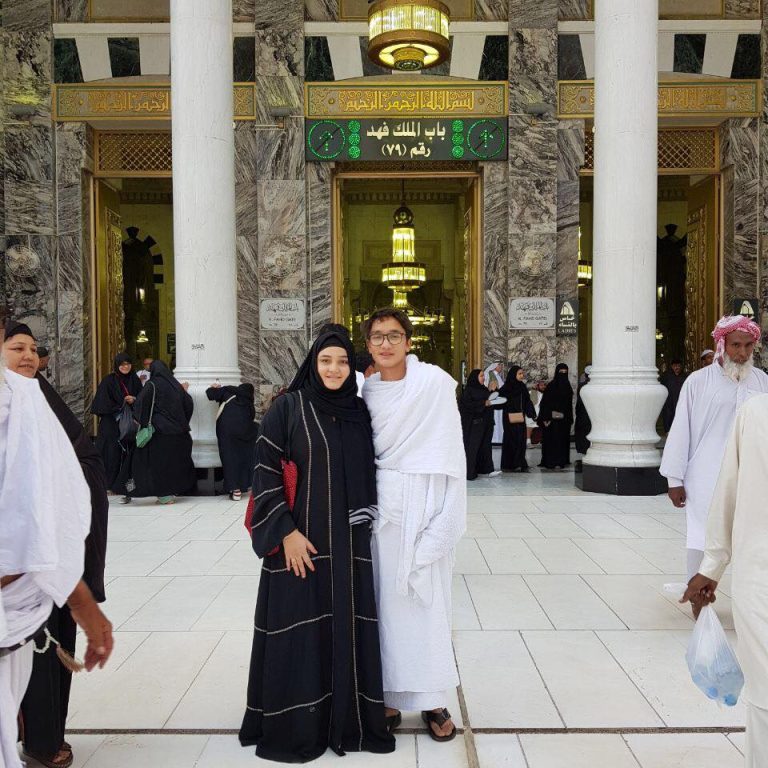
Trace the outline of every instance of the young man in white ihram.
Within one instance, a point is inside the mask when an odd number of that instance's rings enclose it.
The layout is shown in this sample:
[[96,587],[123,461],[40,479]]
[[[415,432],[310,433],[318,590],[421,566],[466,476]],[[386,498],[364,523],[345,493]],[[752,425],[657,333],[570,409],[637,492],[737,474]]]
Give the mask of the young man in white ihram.
[[451,639],[451,584],[454,550],[466,527],[466,466],[460,419],[455,396],[456,382],[439,367],[421,362],[410,352],[413,328],[406,314],[394,308],[375,311],[362,327],[378,372],[366,381],[362,394],[371,414],[376,461],[379,516],[374,528],[373,545],[386,716],[391,731],[401,723],[401,711],[421,711],[431,737],[437,741],[450,741],[457,732],[446,706],[450,689],[459,683]]

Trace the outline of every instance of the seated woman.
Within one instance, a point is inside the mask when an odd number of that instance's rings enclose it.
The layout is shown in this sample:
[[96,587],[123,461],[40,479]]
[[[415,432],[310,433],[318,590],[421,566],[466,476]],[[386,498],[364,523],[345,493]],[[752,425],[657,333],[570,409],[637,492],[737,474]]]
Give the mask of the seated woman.
[[250,491],[254,460],[254,451],[258,428],[255,421],[254,386],[248,382],[237,386],[222,386],[216,383],[205,391],[209,400],[219,403],[219,408],[216,419],[216,431],[224,478],[224,488],[233,501],[240,501],[243,491]]
[[194,406],[193,400],[186,390],[188,386],[176,380],[164,362],[155,359],[150,366],[151,379],[143,388],[134,405],[134,414],[141,428],[152,426],[155,433],[144,447],[135,446],[128,473],[120,473],[125,484],[127,502],[136,497],[157,496],[159,504],[172,504],[175,496],[186,494],[193,490],[196,482],[195,468],[192,459],[192,439],[190,433],[190,422]]
[[[254,552],[264,559],[259,584],[246,711],[239,736],[242,746],[255,745],[258,757],[283,762],[302,763],[320,757],[329,746],[339,756],[348,751],[392,752],[396,746],[385,721],[379,640],[371,552],[371,523],[377,512],[375,465],[369,412],[356,391],[354,350],[348,336],[332,331],[319,336],[286,394],[277,398],[263,420],[256,448],[256,467],[253,482],[254,508],[251,529]],[[287,503],[282,464],[288,460],[297,468],[294,507]]]
[[506,380],[500,391],[500,396],[506,399],[504,406],[504,420],[503,424],[504,436],[502,447],[501,468],[503,472],[513,472],[518,470],[525,473],[530,472],[526,457],[527,439],[527,427],[526,418],[535,419],[536,415],[529,391],[524,382],[525,374],[521,367],[516,365],[511,367]]

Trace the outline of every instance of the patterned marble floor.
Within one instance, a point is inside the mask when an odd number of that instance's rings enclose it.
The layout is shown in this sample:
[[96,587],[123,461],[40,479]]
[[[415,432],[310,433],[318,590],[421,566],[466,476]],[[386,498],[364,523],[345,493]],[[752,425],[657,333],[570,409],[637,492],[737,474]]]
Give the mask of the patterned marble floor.
[[[534,473],[471,482],[468,533],[459,546],[454,585],[454,644],[462,685],[448,705],[465,732],[450,745],[436,744],[423,734],[415,717],[406,718],[396,754],[384,758],[350,755],[339,765],[399,768],[624,768],[734,768],[743,764],[743,709],[720,710],[699,693],[689,679],[683,655],[692,624],[688,611],[662,590],[665,583],[684,580],[684,518],[664,498],[617,498],[584,494],[574,489],[572,473]],[[107,612],[117,631],[116,653],[107,669],[75,680],[70,717],[77,767],[214,768],[262,765],[249,750],[240,749],[234,734],[242,716],[259,562],[252,552],[241,521],[246,505],[223,498],[194,498],[163,509],[147,501],[111,507]],[[732,627],[727,576],[717,608],[725,627]],[[317,765],[336,761],[329,753]]]

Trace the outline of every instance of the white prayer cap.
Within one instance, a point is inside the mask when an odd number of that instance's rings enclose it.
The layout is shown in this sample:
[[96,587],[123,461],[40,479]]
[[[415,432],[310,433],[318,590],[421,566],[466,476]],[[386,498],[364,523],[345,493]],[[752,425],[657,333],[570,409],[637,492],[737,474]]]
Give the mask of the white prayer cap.
[[705,349],[700,355],[700,359],[702,359],[709,355],[713,355],[715,354],[714,350],[709,349]]
[[590,376],[592,372],[593,366],[591,365],[587,365],[584,370],[584,373],[588,376]]

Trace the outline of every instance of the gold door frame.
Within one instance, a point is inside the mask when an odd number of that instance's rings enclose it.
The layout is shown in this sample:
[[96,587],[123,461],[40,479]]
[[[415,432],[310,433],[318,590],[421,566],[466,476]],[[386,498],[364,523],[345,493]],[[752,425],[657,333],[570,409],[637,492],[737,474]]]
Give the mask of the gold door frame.
[[344,272],[341,211],[341,181],[345,179],[380,179],[385,178],[408,179],[461,178],[470,180],[469,191],[473,201],[472,207],[473,215],[472,228],[473,234],[469,268],[470,282],[467,293],[469,305],[466,314],[470,328],[467,355],[469,369],[482,367],[483,315],[483,251],[482,172],[474,170],[436,171],[412,171],[378,170],[369,172],[340,170],[332,174],[332,322],[343,323],[343,288]]

